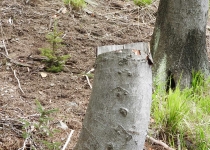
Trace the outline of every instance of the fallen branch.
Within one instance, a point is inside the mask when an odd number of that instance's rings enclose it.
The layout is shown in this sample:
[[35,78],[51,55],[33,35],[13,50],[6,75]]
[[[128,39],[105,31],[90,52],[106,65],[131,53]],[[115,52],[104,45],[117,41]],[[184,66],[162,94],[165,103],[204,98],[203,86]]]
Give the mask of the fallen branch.
[[63,150],[65,150],[68,144],[69,143],[74,131],[75,130],[71,130],[71,131],[67,139],[65,144],[62,149]]
[[148,135],[146,136],[148,140],[152,140],[151,141],[164,147],[165,149],[170,150],[176,150],[170,147],[165,143],[159,140],[157,140],[153,138]]
[[18,83],[18,86],[22,93],[25,94],[21,87],[20,82],[16,75],[16,70],[13,70],[14,75]]
[[0,54],[4,56],[8,59],[10,60],[10,62],[20,66],[29,67],[33,67],[31,65],[24,63],[19,62],[15,60],[14,60],[3,53],[1,51]]

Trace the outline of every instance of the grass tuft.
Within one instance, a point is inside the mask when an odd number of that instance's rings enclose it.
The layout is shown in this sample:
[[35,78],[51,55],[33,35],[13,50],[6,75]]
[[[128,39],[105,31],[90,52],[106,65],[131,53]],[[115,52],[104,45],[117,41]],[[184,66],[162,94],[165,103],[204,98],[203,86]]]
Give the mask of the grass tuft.
[[167,143],[177,148],[177,136],[179,135],[180,140],[182,149],[192,149],[207,150],[210,146],[210,89],[210,80],[205,79],[203,74],[200,72],[193,72],[192,87],[181,90],[177,87],[174,91],[170,90],[168,94],[164,91],[163,85],[157,85],[154,92],[153,97],[152,112],[151,116],[155,121],[152,125],[151,123],[152,128],[156,130],[158,134],[156,136],[163,140]]
[[143,6],[152,4],[152,0],[133,0],[135,5],[139,6]]
[[67,6],[71,6],[73,9],[78,10],[85,7],[86,5],[85,1],[83,0],[63,0],[64,4]]

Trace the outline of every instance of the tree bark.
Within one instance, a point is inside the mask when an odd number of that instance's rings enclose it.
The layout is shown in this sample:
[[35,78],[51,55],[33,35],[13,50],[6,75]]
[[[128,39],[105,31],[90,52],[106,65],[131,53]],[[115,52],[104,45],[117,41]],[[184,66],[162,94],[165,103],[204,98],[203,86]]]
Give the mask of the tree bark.
[[93,88],[90,100],[78,142],[74,149],[75,150],[139,150],[143,149],[147,129],[150,117],[150,110],[152,94],[152,75],[151,66],[148,65],[148,61],[144,55],[135,54],[132,50],[124,50],[120,51],[115,51],[101,54],[97,57]]
[[154,62],[153,73],[154,78],[161,82],[165,82],[168,80],[167,84],[172,86],[176,86],[180,83],[181,88],[190,87],[192,78],[192,70],[197,71],[202,71],[205,75],[209,75],[209,64],[206,49],[206,26],[208,14],[208,0],[192,0],[194,1],[186,0],[160,0],[156,21],[155,27],[151,42],[151,50]]

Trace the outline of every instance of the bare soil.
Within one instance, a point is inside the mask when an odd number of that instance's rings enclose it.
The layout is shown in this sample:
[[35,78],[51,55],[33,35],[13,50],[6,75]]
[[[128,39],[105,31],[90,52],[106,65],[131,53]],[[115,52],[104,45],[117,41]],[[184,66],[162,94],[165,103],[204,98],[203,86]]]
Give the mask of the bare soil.
[[[56,133],[53,137],[48,139],[52,142],[59,141],[64,144],[71,130],[75,130],[67,149],[71,150],[76,143],[79,135],[91,92],[90,86],[83,75],[93,68],[96,56],[96,48],[99,46],[117,44],[124,44],[144,41],[149,43],[155,21],[155,12],[157,11],[158,1],[150,6],[139,8],[130,1],[125,1],[121,0],[117,1],[105,0],[103,1],[95,0],[88,4],[84,10],[75,11],[68,7],[66,8],[61,0],[1,0],[0,3],[0,149],[5,150],[16,150],[22,147],[25,140],[22,137],[22,125],[19,119],[25,119],[31,122],[36,121],[38,117],[35,100],[39,101],[45,109],[58,109],[60,110],[52,115],[53,119],[48,126],[52,127],[59,128],[60,132]],[[52,30],[55,19],[58,21],[58,30],[63,33],[63,47],[60,49],[62,54],[68,54],[71,56],[65,66],[64,72],[56,73],[45,72],[39,49],[50,46],[46,39],[46,34]],[[159,150],[164,149],[160,146],[154,145],[150,143],[146,143],[145,149],[151,150],[154,149]],[[57,127],[60,120],[68,126],[67,131]],[[41,72],[47,73],[46,77],[41,76]],[[91,84],[93,79],[90,79]]]

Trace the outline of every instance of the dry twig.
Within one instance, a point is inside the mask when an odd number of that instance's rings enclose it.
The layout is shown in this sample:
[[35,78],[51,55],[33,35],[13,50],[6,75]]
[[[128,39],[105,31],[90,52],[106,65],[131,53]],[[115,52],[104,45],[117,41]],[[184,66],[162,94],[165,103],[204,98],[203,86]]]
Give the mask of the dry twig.
[[[91,89],[92,89],[92,85],[91,84],[88,76],[86,74],[85,76],[86,78]],[[89,74],[94,71],[94,68],[91,69],[91,70],[86,73],[87,74]]]
[[170,147],[165,143],[159,140],[157,140],[153,138],[148,135],[147,136],[146,135],[147,139],[151,140],[151,141],[164,147],[165,149],[170,150],[176,150]]
[[21,87],[19,79],[18,79],[16,74],[16,70],[13,70],[14,75],[18,83],[18,86],[22,93],[25,94]]
[[2,42],[5,50],[6,55],[8,55],[8,53],[5,42],[4,43],[4,39]]
[[[6,55],[8,55],[8,53],[4,39],[3,41],[2,39],[2,43],[5,50]],[[3,36],[4,34],[1,22],[0,25],[1,29],[0,27],[1,31],[1,35],[3,39],[4,37]]]
[[71,130],[71,131],[67,139],[65,144],[62,149],[63,150],[65,150],[68,144],[69,143],[74,131],[75,130]]
[[88,84],[90,87],[90,89],[92,89],[92,85],[91,84],[88,76],[86,75],[85,75],[87,82],[88,80]]

